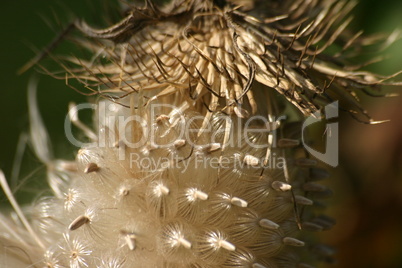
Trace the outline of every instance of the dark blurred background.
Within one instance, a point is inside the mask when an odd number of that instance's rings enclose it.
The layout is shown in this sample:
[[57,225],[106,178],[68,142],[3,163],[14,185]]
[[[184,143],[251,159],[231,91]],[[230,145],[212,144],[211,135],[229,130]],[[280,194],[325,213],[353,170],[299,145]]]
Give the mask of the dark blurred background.
[[[334,196],[329,202],[329,214],[338,220],[333,230],[322,235],[326,242],[336,248],[338,267],[347,268],[363,267],[367,268],[402,267],[402,98],[370,98],[362,95],[362,103],[376,120],[390,119],[390,122],[378,125],[366,125],[358,123],[345,114],[340,116],[340,153],[340,167],[331,170],[332,176],[328,183],[334,191]],[[27,87],[29,79],[37,72],[30,70],[20,76],[16,74],[18,69],[34,56],[36,50],[44,47],[61,31],[64,25],[75,17],[84,18],[94,24],[104,22],[100,16],[108,7],[99,1],[71,0],[67,1],[31,0],[3,0],[0,19],[0,167],[10,179],[18,141],[21,134],[28,132],[27,97]],[[49,133],[56,157],[72,159],[77,148],[71,147],[65,137],[63,127],[69,101],[82,102],[87,99],[66,86],[64,82],[44,75],[39,76],[38,99],[41,114]],[[362,0],[354,11],[355,17],[352,28],[363,29],[367,33],[382,32],[389,33],[398,28],[402,30],[402,0]],[[28,148],[23,157],[21,170],[18,181],[10,182],[15,186],[22,186],[25,190],[24,194],[29,194],[26,185],[32,185],[32,194],[36,194],[41,185],[33,183],[33,178],[43,177],[44,168]],[[365,69],[386,75],[402,69],[402,41],[398,41],[383,53],[387,59]],[[66,52],[73,51],[74,47],[63,45],[58,50]],[[401,87],[393,89],[386,87],[384,91],[401,91]],[[7,203],[0,194],[0,207]]]

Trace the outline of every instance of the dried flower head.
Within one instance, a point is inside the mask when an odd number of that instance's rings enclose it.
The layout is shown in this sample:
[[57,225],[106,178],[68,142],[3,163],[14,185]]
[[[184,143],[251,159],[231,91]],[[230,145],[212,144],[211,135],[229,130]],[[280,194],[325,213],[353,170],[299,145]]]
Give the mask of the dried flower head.
[[[13,268],[39,264],[49,267],[307,267],[318,260],[331,262],[331,249],[317,243],[311,233],[332,228],[334,221],[321,213],[319,199],[331,194],[330,190],[316,181],[329,176],[301,145],[300,120],[320,110],[333,101],[340,101],[340,107],[362,122],[374,123],[357,101],[356,90],[367,92],[387,83],[394,76],[384,77],[359,70],[360,66],[350,66],[347,61],[372,40],[348,33],[345,29],[350,21],[347,17],[355,2],[330,0],[316,1],[249,1],[175,0],[161,8],[147,0],[145,7],[132,6],[121,21],[105,29],[95,29],[83,21],[74,22],[76,42],[91,52],[91,59],[51,56],[63,67],[61,73],[41,68],[47,73],[66,80],[75,79],[93,95],[101,96],[94,106],[95,128],[86,127],[78,118],[79,105],[70,105],[69,120],[84,132],[90,142],[82,145],[74,162],[52,159],[47,147],[46,132],[35,107],[34,97],[30,99],[32,110],[31,135],[39,158],[46,164],[53,196],[40,199],[33,207],[30,221],[21,210],[1,173],[1,183],[18,216],[14,219],[5,217],[0,230],[0,242],[5,245],[0,254]],[[285,113],[292,118],[280,117]]]

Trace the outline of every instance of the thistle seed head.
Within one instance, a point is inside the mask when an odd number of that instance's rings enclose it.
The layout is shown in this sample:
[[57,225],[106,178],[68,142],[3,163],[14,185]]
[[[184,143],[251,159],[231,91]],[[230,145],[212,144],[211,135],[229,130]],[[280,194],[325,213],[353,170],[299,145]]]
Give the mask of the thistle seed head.
[[[92,141],[79,149],[74,163],[54,160],[47,147],[46,131],[33,104],[32,135],[40,159],[49,167],[48,178],[54,196],[42,198],[32,207],[29,221],[16,203],[1,172],[1,184],[16,211],[17,219],[1,215],[0,242],[5,246],[0,252],[0,257],[7,257],[11,267],[26,267],[40,263],[46,267],[254,267],[307,267],[318,259],[330,261],[332,252],[327,247],[316,245],[314,238],[304,232],[330,229],[334,223],[332,219],[317,212],[320,198],[331,192],[316,181],[329,177],[300,145],[301,130],[294,131],[298,121],[313,114],[336,99],[340,102],[340,107],[362,122],[374,123],[357,101],[356,92],[375,90],[381,85],[390,84],[387,80],[395,76],[385,77],[363,71],[349,64],[361,47],[370,43],[358,34],[350,34],[346,29],[350,21],[348,14],[357,2],[340,0],[307,1],[175,0],[161,8],[148,0],[144,7],[133,6],[121,21],[104,29],[97,29],[82,21],[74,22],[77,43],[91,52],[91,58],[53,57],[62,67],[62,73],[43,69],[57,78],[77,80],[89,95],[99,95],[94,113],[95,128],[86,127],[77,117],[78,106],[71,104],[69,118]],[[278,118],[285,113],[293,115],[291,120]]]

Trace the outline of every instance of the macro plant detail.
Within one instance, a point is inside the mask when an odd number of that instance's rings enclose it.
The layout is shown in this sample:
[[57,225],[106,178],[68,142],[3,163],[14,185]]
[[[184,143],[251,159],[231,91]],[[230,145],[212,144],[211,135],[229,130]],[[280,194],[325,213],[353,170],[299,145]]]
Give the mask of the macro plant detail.
[[[318,165],[301,144],[303,120],[338,100],[340,109],[363,123],[376,123],[360,105],[356,93],[360,91],[372,95],[381,85],[399,85],[388,81],[399,73],[386,77],[360,70],[366,63],[355,65],[348,63],[358,56],[361,48],[379,41],[348,32],[349,14],[357,2],[332,0],[314,1],[247,1],[175,0],[161,7],[147,0],[144,7],[128,6],[126,14],[121,21],[105,29],[98,29],[78,19],[68,28],[76,43],[90,52],[91,57],[54,56],[48,49],[33,61],[42,71],[60,79],[65,79],[70,86],[86,95],[99,97],[91,107],[94,111],[94,128],[86,127],[78,118],[79,105],[71,105],[68,118],[88,137],[88,142],[81,144],[74,161],[51,159],[46,146],[46,132],[36,108],[34,99],[35,84],[30,85],[31,139],[39,158],[48,168],[48,181],[53,195],[42,196],[30,206],[22,208],[16,203],[4,177],[0,174],[1,184],[14,208],[14,216],[2,214],[0,257],[5,260],[8,267],[279,267],[312,267],[317,261],[332,262],[331,249],[317,243],[314,233],[332,228],[334,221],[325,215],[319,199],[332,193],[317,181],[328,177],[328,173]],[[49,70],[39,62],[46,55],[59,64],[61,71]],[[391,35],[383,45],[390,43],[397,35]],[[73,86],[70,80],[78,81],[81,87]]]

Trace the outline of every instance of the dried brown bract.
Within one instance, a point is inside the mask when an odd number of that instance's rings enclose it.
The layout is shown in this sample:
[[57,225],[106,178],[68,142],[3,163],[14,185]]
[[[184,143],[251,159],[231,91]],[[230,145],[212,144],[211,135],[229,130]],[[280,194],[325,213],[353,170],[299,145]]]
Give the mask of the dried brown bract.
[[[144,104],[165,95],[175,95],[190,106],[197,105],[205,106],[205,112],[223,111],[230,114],[237,111],[233,108],[241,106],[247,114],[256,114],[259,106],[271,101],[261,95],[260,91],[278,91],[305,115],[310,115],[331,102],[341,100],[340,106],[358,120],[368,123],[374,122],[360,105],[356,93],[360,90],[372,95],[383,85],[401,85],[388,81],[400,73],[386,77],[360,70],[366,63],[357,65],[352,63],[363,47],[375,43],[379,38],[361,38],[362,32],[352,34],[346,29],[352,18],[348,15],[357,2],[332,0],[314,1],[218,1],[184,0],[175,1],[163,7],[158,7],[149,0],[143,8],[133,7],[126,17],[118,23],[106,29],[94,29],[82,21],[74,23],[83,35],[91,38],[79,39],[82,45],[92,51],[95,56],[88,60],[71,58],[64,66],[67,76],[59,76],[64,79],[76,78],[92,91],[104,95],[113,92],[123,97],[134,93],[143,92]],[[397,32],[387,40],[396,39]]]

